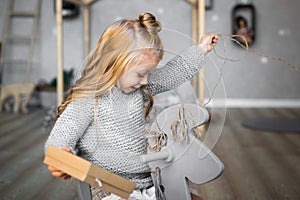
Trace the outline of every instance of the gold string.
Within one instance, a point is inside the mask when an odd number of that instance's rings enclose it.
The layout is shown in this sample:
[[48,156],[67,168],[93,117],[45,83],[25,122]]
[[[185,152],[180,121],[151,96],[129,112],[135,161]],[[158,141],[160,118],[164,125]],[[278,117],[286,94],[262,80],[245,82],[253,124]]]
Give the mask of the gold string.
[[[258,56],[267,58],[271,60],[276,60],[290,67],[295,71],[300,74],[300,69],[294,65],[288,62],[282,58],[278,57],[271,56],[262,54],[263,53],[258,52],[254,49],[250,49],[248,46],[248,44],[243,36],[237,35],[233,35],[217,34],[220,36],[227,39],[231,40],[235,42],[240,46],[246,50],[248,52],[253,53],[253,54]],[[246,45],[244,45],[234,38],[238,38],[236,37],[241,37],[244,41]]]
[[184,115],[184,109],[182,105],[179,109],[179,116],[178,120],[174,121],[171,125],[171,132],[176,142],[181,143],[179,142],[185,141],[186,144],[188,141],[188,130],[186,121]]
[[[160,130],[157,124],[157,122],[156,120],[154,126],[155,124],[156,128],[155,131],[151,131],[149,127],[146,127],[146,133],[149,133],[146,136],[146,149],[148,148],[149,150],[153,152],[157,152],[161,150],[161,148],[167,145],[167,134],[166,134]],[[154,144],[151,146],[149,142],[150,137],[151,138],[154,138]]]

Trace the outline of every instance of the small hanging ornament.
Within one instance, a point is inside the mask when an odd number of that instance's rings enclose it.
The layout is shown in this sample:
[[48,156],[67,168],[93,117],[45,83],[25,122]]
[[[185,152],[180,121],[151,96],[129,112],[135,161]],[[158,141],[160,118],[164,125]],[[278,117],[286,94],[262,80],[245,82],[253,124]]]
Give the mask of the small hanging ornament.
[[188,129],[184,114],[184,109],[182,105],[179,109],[179,116],[178,120],[174,121],[171,125],[171,131],[174,138],[176,142],[181,143],[183,140],[186,144],[188,141]]

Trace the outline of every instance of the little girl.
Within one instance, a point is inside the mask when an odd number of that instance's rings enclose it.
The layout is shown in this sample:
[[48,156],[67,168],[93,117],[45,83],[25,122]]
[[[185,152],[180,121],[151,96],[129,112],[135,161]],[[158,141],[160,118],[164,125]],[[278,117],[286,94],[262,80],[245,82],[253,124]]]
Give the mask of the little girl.
[[[209,34],[204,36],[200,44],[192,46],[169,62],[163,67],[155,69],[163,56],[163,47],[158,34],[161,28],[160,24],[152,14],[146,13],[140,15],[138,19],[124,19],[116,22],[107,28],[99,40],[95,48],[87,58],[80,78],[76,81],[74,86],[62,104],[59,106],[55,124],[45,145],[45,151],[51,145],[60,147],[66,151],[71,152],[99,166],[136,183],[136,189],[130,199],[147,199],[139,196],[144,194],[146,189],[153,187],[149,166],[141,162],[141,155],[145,153],[145,118],[149,114],[153,101],[152,96],[176,87],[190,79],[196,74],[204,63],[204,55],[212,50],[218,39],[217,34]],[[91,186],[93,200],[98,199],[113,199],[114,195]],[[49,169],[55,177],[68,179],[70,176],[49,165]]]

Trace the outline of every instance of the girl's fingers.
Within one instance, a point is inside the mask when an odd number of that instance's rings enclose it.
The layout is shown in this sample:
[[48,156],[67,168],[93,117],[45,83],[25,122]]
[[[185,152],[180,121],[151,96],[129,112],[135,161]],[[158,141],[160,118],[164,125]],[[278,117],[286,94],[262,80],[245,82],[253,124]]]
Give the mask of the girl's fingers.
[[[52,176],[53,176],[57,178],[64,178],[66,180],[71,178],[71,176],[52,166],[48,166],[48,170],[51,172]],[[61,147],[61,149],[67,152],[71,152],[70,148],[69,148],[65,146]]]
[[63,178],[66,180],[67,180],[71,179],[71,176],[69,175],[67,175]]
[[52,166],[48,166],[48,170],[52,172],[56,171],[60,171],[58,169]]
[[56,172],[52,172],[52,176],[58,177],[59,178],[63,178],[66,174],[60,171],[54,171]]
[[55,167],[49,166],[48,165],[48,170],[51,171],[52,176],[59,178],[70,179],[67,177],[71,177],[69,175],[65,173],[60,170],[56,169]]
[[69,148],[65,146],[61,147],[62,150],[69,152],[71,152],[70,148]]
[[215,33],[212,37],[212,43],[215,45],[217,43],[218,39],[218,35],[216,34]]

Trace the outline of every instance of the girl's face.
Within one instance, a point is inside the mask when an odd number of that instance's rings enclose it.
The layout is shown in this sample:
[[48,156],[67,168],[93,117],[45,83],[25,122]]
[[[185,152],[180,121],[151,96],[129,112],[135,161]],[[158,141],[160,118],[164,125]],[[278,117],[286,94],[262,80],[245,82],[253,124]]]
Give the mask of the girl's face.
[[134,66],[130,66],[128,70],[121,76],[118,83],[118,87],[125,93],[130,93],[135,91],[142,86],[147,84],[148,82],[148,76],[151,71],[157,66],[158,62],[155,61],[150,53],[149,53],[145,55],[143,60],[135,65]]

